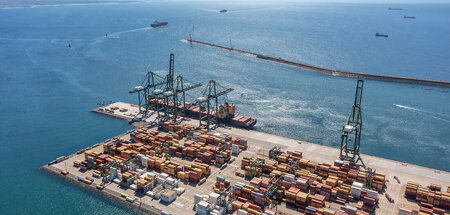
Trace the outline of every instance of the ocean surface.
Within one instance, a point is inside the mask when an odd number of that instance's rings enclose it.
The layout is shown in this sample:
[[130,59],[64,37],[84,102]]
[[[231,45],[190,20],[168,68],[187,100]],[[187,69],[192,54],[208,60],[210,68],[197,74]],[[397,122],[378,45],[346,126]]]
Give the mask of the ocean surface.
[[[227,46],[231,43],[236,48],[262,53],[321,66],[352,71],[445,80],[450,81],[450,4],[396,4],[306,3],[261,3],[255,4],[188,2],[157,2],[159,1],[106,4],[79,4],[0,9],[0,156],[2,160],[0,175],[0,214],[132,214],[129,210],[38,170],[39,167],[60,156],[66,155],[131,129],[127,122],[89,112],[100,101],[122,101],[136,103],[137,98],[127,92],[141,82],[146,71],[150,69],[163,75],[168,69],[170,52],[175,54],[175,75],[182,75],[190,80],[202,83],[214,79],[224,86],[234,88],[224,99],[237,105],[237,113],[258,118],[256,130],[335,147],[340,145],[340,131],[349,113],[354,97],[356,79],[329,76],[210,48],[182,43],[180,39],[187,38],[195,25],[194,39]],[[441,88],[433,87],[424,91],[423,86],[367,80],[364,86],[362,104],[363,116],[362,153],[443,170],[450,172],[450,93],[440,92]],[[156,29],[148,27],[153,20],[168,21],[169,25]],[[389,34],[389,38],[375,38],[375,32]],[[387,7],[402,7],[403,11],[388,11]],[[403,19],[404,15],[418,17],[415,19]],[[192,92],[188,98],[195,98],[198,92]],[[218,13],[222,9],[229,9],[227,13]]]

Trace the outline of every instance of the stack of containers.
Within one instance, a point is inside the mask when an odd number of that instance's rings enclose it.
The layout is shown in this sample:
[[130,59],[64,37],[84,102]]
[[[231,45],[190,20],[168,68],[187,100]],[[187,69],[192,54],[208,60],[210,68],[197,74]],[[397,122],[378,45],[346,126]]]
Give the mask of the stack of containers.
[[317,174],[325,178],[329,176],[328,175],[331,165],[325,163],[321,163],[317,166],[316,173]]
[[254,196],[253,197],[255,204],[261,205],[265,205],[266,199],[265,195],[261,192],[256,192]]
[[118,173],[116,168],[112,167],[111,166],[109,170],[110,174],[108,176],[108,180],[111,181],[112,181],[117,177],[117,173]]
[[433,206],[431,204],[423,203],[423,201],[420,205],[420,209],[419,211],[426,214],[432,214],[433,212]]
[[152,184],[148,181],[144,179],[138,179],[137,182],[137,191],[140,192],[144,193],[148,191],[152,188]]
[[218,204],[218,200],[220,196],[220,194],[213,192],[209,194],[208,198],[208,202],[213,206],[217,205]]
[[240,151],[239,145],[235,144],[232,144],[232,154],[236,156],[239,155]]
[[414,198],[416,198],[417,190],[419,186],[419,184],[414,182],[407,182],[405,193],[405,196],[408,198],[416,199]]
[[378,200],[378,192],[373,190],[368,189],[364,189],[366,192],[367,197],[369,197],[375,199],[377,202]]
[[245,184],[240,182],[238,182],[233,186],[234,190],[234,194],[237,196],[242,196],[242,189],[244,188]]
[[303,208],[307,206],[307,202],[309,194],[305,192],[299,191],[296,196],[295,202],[297,207],[301,207]]
[[216,176],[216,182],[213,188],[215,192],[220,193],[226,189],[230,186],[230,181],[226,180],[225,179],[224,177],[220,176]]
[[376,188],[378,192],[379,191],[383,191],[382,190],[385,184],[385,174],[377,173],[376,172],[375,176],[372,181],[372,187]]
[[128,186],[132,184],[136,178],[136,176],[135,178],[136,173],[131,171],[127,171],[129,172],[126,172],[122,174],[122,178],[121,185],[124,186]]
[[300,189],[294,187],[290,187],[288,191],[287,191],[285,195],[286,195],[286,203],[289,203],[295,205],[296,203],[296,197],[298,192],[300,192]]
[[375,208],[376,202],[376,200],[372,198],[365,196],[363,200],[363,205],[362,209],[370,212],[373,212]]
[[317,163],[309,161],[307,164],[306,170],[307,170],[312,173],[316,173],[315,172],[317,165]]
[[351,186],[346,184],[343,184],[339,186],[338,185],[337,190],[336,197],[339,197],[343,199],[347,200],[349,195],[350,195]]
[[332,187],[330,185],[324,184],[321,189],[320,194],[324,196],[325,196],[326,201],[327,200],[330,200],[331,198],[331,193]]
[[297,188],[299,188],[302,192],[306,192],[308,189],[309,185],[308,183],[308,179],[307,179],[300,177],[296,180],[296,182],[295,183]]
[[316,195],[312,196],[311,200],[311,204],[309,204],[313,207],[318,208],[322,208],[324,206],[325,196],[318,194],[314,194]]
[[196,207],[197,209],[197,214],[200,215],[209,215],[210,208],[210,204],[208,202],[204,201],[200,201],[197,205]]
[[356,214],[357,212],[357,208],[350,206],[346,206],[345,208],[345,212],[349,214]]
[[237,200],[236,200],[232,202],[232,211],[234,212],[240,210],[244,204],[245,203]]
[[361,193],[362,187],[363,189],[363,184],[359,182],[353,182],[352,187],[351,185],[350,195],[352,195],[356,200],[360,199]]
[[429,188],[421,186],[419,186],[417,190],[416,199],[418,201],[423,202],[427,202],[428,200],[428,194],[430,190],[429,189]]
[[243,159],[241,161],[241,168],[243,169],[247,166],[249,166],[252,159],[248,157],[243,157]]
[[326,184],[332,187],[333,188],[335,188],[337,186],[338,178],[337,176],[330,175],[326,180]]
[[256,177],[254,178],[250,181],[250,184],[254,186],[255,188],[259,188],[261,184],[262,180],[263,179],[257,178]]
[[272,161],[265,161],[265,163],[263,165],[263,173],[270,174],[276,167],[276,162]]

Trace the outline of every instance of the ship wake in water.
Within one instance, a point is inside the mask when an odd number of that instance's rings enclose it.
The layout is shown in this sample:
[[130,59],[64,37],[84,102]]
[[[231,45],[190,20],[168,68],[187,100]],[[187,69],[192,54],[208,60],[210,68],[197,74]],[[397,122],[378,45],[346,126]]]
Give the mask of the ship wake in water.
[[[418,108],[408,106],[397,104],[392,104],[396,107],[397,107],[408,110],[417,112],[428,115],[431,117],[450,123],[450,120],[442,117],[449,117],[448,115],[435,113],[430,111],[423,110]],[[440,116],[435,116],[438,115]]]

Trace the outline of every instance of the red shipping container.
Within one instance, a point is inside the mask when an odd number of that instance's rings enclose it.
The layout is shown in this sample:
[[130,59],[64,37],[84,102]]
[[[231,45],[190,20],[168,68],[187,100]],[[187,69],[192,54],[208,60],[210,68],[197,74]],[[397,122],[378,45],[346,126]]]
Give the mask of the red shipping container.
[[437,208],[433,208],[433,213],[439,214],[440,215],[444,215],[445,214],[445,210],[443,209]]
[[433,210],[429,208],[421,207],[420,210],[420,212],[429,213],[427,214],[432,214]]
[[421,202],[420,205],[421,207],[430,208],[428,209],[433,209],[433,205],[423,202]]
[[242,197],[238,197],[237,200],[241,201],[239,202],[244,202],[244,203],[248,201],[247,199]]

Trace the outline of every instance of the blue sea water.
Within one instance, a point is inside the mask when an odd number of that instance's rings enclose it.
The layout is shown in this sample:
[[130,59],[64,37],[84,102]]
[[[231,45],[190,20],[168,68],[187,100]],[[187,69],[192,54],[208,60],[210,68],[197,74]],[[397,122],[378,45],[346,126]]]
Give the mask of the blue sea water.
[[[236,104],[238,112],[258,119],[256,130],[335,147],[339,146],[340,130],[347,117],[354,98],[356,79],[329,76],[213,49],[179,42],[195,28],[194,39],[228,46],[230,42],[237,48],[327,67],[352,71],[445,80],[450,81],[450,4],[403,4],[397,5],[377,4],[325,3],[264,3],[258,4],[195,2],[136,2],[116,4],[99,4],[46,6],[30,8],[0,9],[0,152],[2,167],[0,174],[0,214],[127,214],[131,211],[39,171],[39,167],[62,155],[67,155],[132,128],[126,122],[89,112],[99,100],[112,100],[136,103],[136,98],[127,91],[140,83],[147,69],[163,73],[168,69],[169,53],[175,53],[175,73],[204,84],[213,78],[223,85],[236,89],[225,98]],[[363,95],[363,131],[361,151],[368,154],[443,170],[450,171],[450,94],[441,92],[436,86],[431,90],[423,90],[422,86],[366,80]],[[148,25],[155,20],[168,21],[169,26],[153,29]],[[390,34],[388,38],[375,38],[375,32]],[[403,11],[388,11],[387,7],[402,7]],[[218,10],[225,8],[230,11],[221,15]],[[415,19],[403,19],[404,15],[418,17]],[[195,91],[188,96],[195,97]]]

